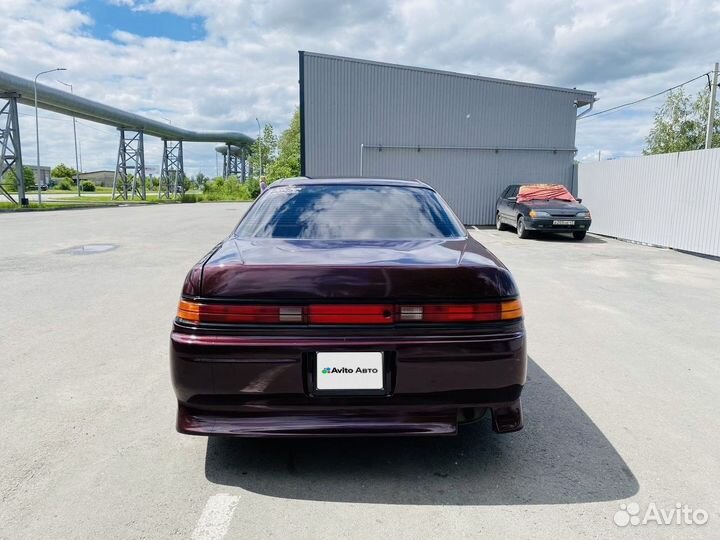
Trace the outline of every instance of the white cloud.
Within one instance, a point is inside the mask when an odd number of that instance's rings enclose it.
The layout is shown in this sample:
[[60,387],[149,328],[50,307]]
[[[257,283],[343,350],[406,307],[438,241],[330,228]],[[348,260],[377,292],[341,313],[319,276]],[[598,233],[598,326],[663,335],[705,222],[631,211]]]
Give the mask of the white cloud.
[[[159,37],[146,38],[132,34],[132,28],[117,28],[112,41],[93,38],[92,20],[83,10],[83,5],[69,0],[4,0],[0,32],[0,69],[26,77],[51,66],[67,67],[62,79],[73,83],[77,94],[193,129],[228,129],[256,133],[255,116],[284,129],[298,100],[297,49],[595,90],[599,95],[598,110],[647,95],[708,70],[713,62],[711,45],[720,33],[719,3],[703,1],[609,1],[591,6],[559,0],[467,1],[462,0],[340,1],[329,0],[293,1],[203,0],[112,1],[138,10],[203,18],[207,36],[203,40],[181,42]],[[634,113],[603,116],[578,122],[578,157],[597,155],[598,149],[615,156],[640,153],[658,99],[632,109]],[[43,111],[41,139],[46,163],[74,161],[69,119]],[[118,137],[111,128],[81,126],[84,168],[113,168]],[[186,149],[187,170],[214,173],[215,159],[211,145],[193,144]],[[33,162],[34,127],[29,116],[21,120],[26,161]],[[147,163],[159,162],[159,143],[147,138]],[[698,81],[690,90],[699,91],[703,81]],[[47,84],[55,84],[53,77],[44,79]]]

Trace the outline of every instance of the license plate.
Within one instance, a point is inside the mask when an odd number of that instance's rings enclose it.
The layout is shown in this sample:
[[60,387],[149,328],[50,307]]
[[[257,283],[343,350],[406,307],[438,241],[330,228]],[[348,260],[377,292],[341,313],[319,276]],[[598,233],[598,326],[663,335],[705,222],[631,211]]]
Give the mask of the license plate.
[[553,225],[575,225],[575,221],[571,220],[553,220]]
[[383,354],[379,352],[317,352],[315,380],[317,390],[383,390]]

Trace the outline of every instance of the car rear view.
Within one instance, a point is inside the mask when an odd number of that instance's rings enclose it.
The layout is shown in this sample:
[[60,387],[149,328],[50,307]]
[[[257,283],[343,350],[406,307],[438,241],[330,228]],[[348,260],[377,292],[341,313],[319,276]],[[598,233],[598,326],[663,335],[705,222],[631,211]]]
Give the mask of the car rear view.
[[496,432],[510,432],[523,428],[520,396],[526,377],[526,343],[519,292],[507,268],[469,235],[439,196],[429,187],[417,181],[350,179],[292,179],[274,183],[247,212],[234,232],[191,269],[186,279],[171,336],[172,375],[178,402],[177,430],[189,434],[239,436],[436,435],[456,433],[458,424],[477,420],[489,408]]

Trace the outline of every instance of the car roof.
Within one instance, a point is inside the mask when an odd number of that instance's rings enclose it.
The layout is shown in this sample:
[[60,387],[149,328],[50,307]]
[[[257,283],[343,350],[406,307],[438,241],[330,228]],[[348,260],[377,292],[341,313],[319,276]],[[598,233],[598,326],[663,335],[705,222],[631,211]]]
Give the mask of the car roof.
[[378,178],[346,177],[295,177],[293,178],[286,178],[272,183],[269,187],[297,185],[369,185],[416,187],[424,188],[433,190],[433,188],[427,184],[417,179],[400,179]]

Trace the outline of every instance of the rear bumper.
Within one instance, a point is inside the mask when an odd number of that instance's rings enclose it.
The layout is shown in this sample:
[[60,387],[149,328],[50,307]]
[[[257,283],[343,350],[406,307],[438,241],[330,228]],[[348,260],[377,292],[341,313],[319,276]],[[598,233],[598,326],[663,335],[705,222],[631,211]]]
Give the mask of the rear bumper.
[[[424,407],[412,409],[406,407],[380,408],[330,408],[315,412],[289,413],[220,413],[194,409],[179,403],[176,428],[178,432],[192,435],[250,437],[294,437],[387,436],[456,435],[458,427],[458,409]],[[522,429],[524,422],[521,402],[519,398],[511,403],[491,403],[492,424],[495,432],[508,433]]]
[[570,218],[564,221],[574,221],[574,225],[556,225],[552,221],[563,220],[563,218],[548,218],[532,219],[526,218],[524,221],[525,228],[528,230],[554,232],[575,232],[586,231],[590,230],[591,220],[587,219]]
[[[522,323],[513,323],[500,331],[469,335],[439,335],[332,337],[267,337],[197,334],[177,326],[171,335],[170,352],[173,382],[178,401],[177,431],[190,434],[258,437],[369,435],[454,435],[463,411],[489,409],[493,415],[493,427],[501,433],[522,429],[520,397],[527,370],[525,335]],[[315,353],[325,351],[362,351],[383,350],[387,373],[385,394],[373,396],[319,396],[314,390],[312,375]]]

